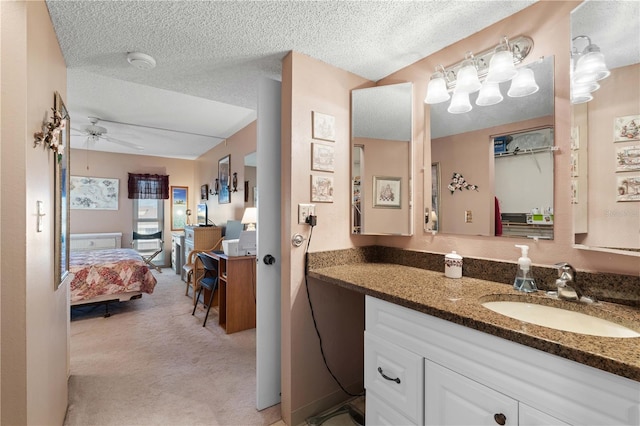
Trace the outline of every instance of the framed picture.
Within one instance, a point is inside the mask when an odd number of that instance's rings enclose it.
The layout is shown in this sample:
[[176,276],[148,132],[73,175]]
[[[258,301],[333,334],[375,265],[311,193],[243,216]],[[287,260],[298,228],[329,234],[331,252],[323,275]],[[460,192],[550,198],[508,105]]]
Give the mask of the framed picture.
[[118,210],[118,203],[119,179],[95,177],[71,176],[70,183],[71,209],[106,210]]
[[218,169],[219,190],[218,191],[218,203],[221,204],[230,203],[230,155],[227,155],[219,160]]
[[70,247],[69,243],[70,225],[70,133],[71,126],[69,114],[59,93],[55,91],[54,98],[54,109],[59,112],[65,122],[65,128],[61,130],[60,138],[60,142],[63,146],[62,155],[56,159],[54,154],[54,185],[55,189],[54,200],[54,263],[54,289],[57,289],[67,276],[69,272],[69,259]]
[[578,177],[579,175],[579,152],[577,151],[572,151],[571,154],[571,164],[570,169],[571,173],[571,177]]
[[579,187],[578,180],[576,179],[571,179],[571,203],[574,204],[579,204]]
[[312,114],[312,138],[315,139],[330,141],[335,141],[335,118],[334,116],[313,111]]
[[640,115],[633,115],[629,116],[617,117],[614,120],[614,142],[622,142],[636,140],[640,140]]
[[311,175],[311,201],[316,202],[322,202],[333,203],[333,193],[334,189],[333,184],[333,176],[319,175]]
[[616,172],[635,171],[640,169],[640,145],[635,145],[631,146],[628,146],[617,148],[616,153]]
[[324,144],[312,143],[312,164],[311,169],[315,171],[319,171],[334,172],[334,167],[335,151],[333,146],[328,145]]
[[373,176],[373,192],[374,196],[373,205],[374,208],[401,208],[401,202],[400,198],[401,192],[401,177],[391,177]]
[[205,184],[201,186],[200,191],[201,189],[200,195],[200,199],[203,200],[208,200],[208,190],[209,192],[208,184]]
[[617,177],[617,197],[616,201],[620,202],[629,201],[640,201],[640,174],[635,175],[626,175]]
[[571,150],[578,150],[580,147],[580,138],[579,127],[574,125],[571,129]]
[[188,191],[188,187],[178,186],[171,186],[171,230],[183,230],[186,225],[187,221]]

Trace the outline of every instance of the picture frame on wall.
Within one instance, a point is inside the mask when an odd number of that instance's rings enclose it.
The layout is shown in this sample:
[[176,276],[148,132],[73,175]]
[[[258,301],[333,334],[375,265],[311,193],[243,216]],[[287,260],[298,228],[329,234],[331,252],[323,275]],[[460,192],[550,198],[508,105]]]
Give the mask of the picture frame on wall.
[[616,149],[616,172],[636,171],[640,169],[640,145],[633,145],[631,146],[623,146]]
[[60,94],[56,91],[54,94],[54,109],[59,112],[62,118],[65,122],[65,126],[61,131],[59,138],[59,143],[63,145],[62,153],[54,164],[54,266],[54,290],[57,290],[68,275],[70,266],[69,262],[70,248],[69,238],[70,234],[70,133],[71,126],[69,114]]
[[624,175],[619,175],[616,177],[617,185],[617,195],[616,202],[640,201],[640,174],[626,174]]
[[187,217],[188,199],[188,187],[182,186],[171,186],[171,228],[172,231],[183,230],[187,224],[188,216]]
[[230,203],[230,155],[228,155],[219,159],[218,168],[219,189],[218,192],[218,203],[223,204]]
[[203,200],[208,200],[208,196],[209,190],[208,184],[205,184],[200,187],[200,199]]
[[335,142],[335,117],[331,115],[322,113],[316,111],[312,111],[312,138],[315,139],[328,141]]
[[334,147],[329,145],[316,143],[312,143],[312,161],[311,170],[317,171],[334,172],[335,152]]
[[373,208],[401,208],[401,177],[373,176],[373,192],[374,196],[373,203]]
[[311,202],[321,202],[332,203],[333,199],[334,185],[333,176],[321,175],[311,175]]
[[616,117],[614,120],[614,142],[623,142],[640,140],[640,115],[631,115],[629,116]]
[[71,209],[98,210],[118,210],[119,184],[119,179],[115,178],[92,177],[80,176],[70,176],[70,183]]

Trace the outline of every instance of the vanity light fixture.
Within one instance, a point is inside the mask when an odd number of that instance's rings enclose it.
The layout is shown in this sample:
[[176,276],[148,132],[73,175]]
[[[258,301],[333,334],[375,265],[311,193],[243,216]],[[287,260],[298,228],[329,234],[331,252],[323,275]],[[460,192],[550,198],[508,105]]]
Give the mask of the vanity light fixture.
[[[448,92],[453,91],[453,96],[448,111],[452,113],[463,113],[471,111],[472,107],[468,99],[470,93],[480,90],[476,104],[480,106],[487,106],[497,104],[503,100],[498,84],[512,79],[512,87],[507,95],[515,97],[524,96],[537,92],[538,88],[532,72],[526,72],[518,78],[518,84],[513,88],[513,81],[519,74],[515,66],[523,61],[533,49],[533,40],[526,36],[519,36],[511,40],[504,36],[496,47],[484,51],[474,56],[471,52],[467,52],[465,59],[446,68],[439,64],[429,82],[425,99],[426,104],[435,104],[449,100],[450,96]],[[485,84],[480,83],[484,80]]]
[[[604,56],[597,45],[593,44],[588,36],[581,35],[572,38],[571,65],[571,102],[574,104],[588,102],[593,99],[592,93],[597,90],[600,86],[597,82],[607,77],[611,74],[605,63]],[[580,51],[576,45],[578,41],[587,40],[587,45]]]

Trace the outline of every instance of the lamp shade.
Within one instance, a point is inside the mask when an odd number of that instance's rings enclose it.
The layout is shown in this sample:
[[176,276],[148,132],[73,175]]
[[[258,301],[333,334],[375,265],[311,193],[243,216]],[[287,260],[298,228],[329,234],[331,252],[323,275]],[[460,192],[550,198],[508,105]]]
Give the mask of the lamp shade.
[[517,73],[514,63],[513,55],[511,51],[506,49],[504,50],[500,50],[496,49],[496,53],[492,56],[487,77],[487,81],[495,83],[499,83],[511,80]]
[[512,79],[511,86],[507,94],[511,97],[521,97],[530,95],[537,92],[540,89],[536,82],[534,74],[532,69],[526,68],[522,68],[517,72],[516,76]]
[[475,92],[479,90],[481,86],[478,76],[476,67],[472,60],[468,59],[468,60],[463,61],[462,66],[457,76],[456,86],[454,92],[462,92],[471,93]]
[[598,81],[609,76],[610,72],[607,67],[604,58],[598,47],[594,45],[590,45],[585,49],[586,53],[579,57],[576,64],[573,76],[574,81],[578,83],[587,83],[593,81]]
[[245,209],[241,222],[243,224],[247,224],[247,230],[255,229],[255,225],[257,222],[257,208],[253,207],[249,207]]
[[500,91],[499,83],[487,81],[489,80],[485,80],[480,90],[478,97],[476,101],[476,105],[483,106],[487,106],[494,105],[502,101],[503,97]]
[[430,80],[428,84],[427,93],[424,102],[428,104],[435,104],[443,102],[449,100],[450,96],[447,89],[445,80],[443,74],[438,72],[433,75]]
[[469,112],[473,109],[469,100],[469,93],[459,91],[461,92],[454,92],[451,102],[447,110],[450,113],[457,114]]

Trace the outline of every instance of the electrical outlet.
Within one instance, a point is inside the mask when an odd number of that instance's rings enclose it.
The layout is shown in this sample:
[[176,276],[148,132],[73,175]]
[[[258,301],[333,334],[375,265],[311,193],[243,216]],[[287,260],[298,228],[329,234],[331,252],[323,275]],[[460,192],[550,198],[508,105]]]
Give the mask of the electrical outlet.
[[472,223],[472,211],[470,210],[465,210],[465,223]]
[[315,215],[315,204],[305,204],[302,203],[298,204],[298,223],[301,224],[306,224],[307,218],[311,215]]

